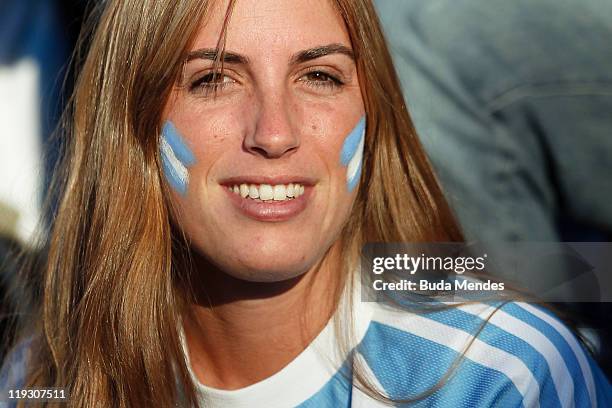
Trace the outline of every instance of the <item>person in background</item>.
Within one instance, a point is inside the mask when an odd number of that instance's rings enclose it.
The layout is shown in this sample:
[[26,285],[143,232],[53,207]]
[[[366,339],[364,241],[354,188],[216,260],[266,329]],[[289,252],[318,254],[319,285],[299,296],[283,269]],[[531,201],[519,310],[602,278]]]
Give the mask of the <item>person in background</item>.
[[6,352],[6,342],[2,340],[11,337],[13,330],[11,326],[11,318],[15,312],[14,298],[9,293],[14,283],[17,273],[18,265],[16,261],[16,255],[19,250],[19,243],[9,237],[0,234],[0,359],[4,359]]
[[[41,202],[50,184],[60,149],[59,140],[52,136],[60,120],[66,93],[71,93],[70,76],[67,71],[71,51],[77,40],[86,6],[86,0],[6,0],[0,2],[0,120],[2,124],[0,131],[0,355],[4,356],[5,346],[14,330],[10,321],[15,314],[26,311],[25,302],[37,295],[38,291],[25,289],[20,281],[21,261],[39,253],[40,249],[35,248],[33,231],[44,211]],[[43,225],[52,221],[51,213],[43,219]]]
[[72,81],[68,69],[71,52],[77,40],[87,1],[83,0],[7,0],[0,2],[0,120],[2,124],[0,133],[0,231],[29,245],[33,238],[32,234],[41,215],[46,223],[52,222],[52,215],[43,209],[42,200],[48,190],[61,149],[59,139],[53,136],[59,122]]
[[[608,43],[612,35],[612,2],[605,0],[566,1],[550,0],[421,0],[378,0],[376,4],[404,90],[406,100],[422,142],[438,174],[468,239],[486,242],[549,241],[610,241],[612,237],[612,50]],[[585,303],[571,306],[580,313],[585,324],[594,325],[602,341],[612,335],[609,318],[612,307],[608,304]],[[612,374],[612,360],[609,349],[601,349],[600,358],[607,371]]]

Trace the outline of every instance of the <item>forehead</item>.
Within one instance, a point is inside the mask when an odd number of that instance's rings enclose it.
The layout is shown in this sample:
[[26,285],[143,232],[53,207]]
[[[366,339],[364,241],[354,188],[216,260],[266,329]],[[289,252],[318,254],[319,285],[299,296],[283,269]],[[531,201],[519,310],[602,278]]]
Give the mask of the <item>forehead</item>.
[[[227,32],[226,49],[246,54],[257,53],[264,49],[271,53],[304,49],[323,44],[338,43],[350,46],[349,36],[341,16],[331,0],[236,0],[230,19]],[[193,48],[215,48],[219,39],[230,0],[218,0],[213,2],[210,11],[197,31]]]

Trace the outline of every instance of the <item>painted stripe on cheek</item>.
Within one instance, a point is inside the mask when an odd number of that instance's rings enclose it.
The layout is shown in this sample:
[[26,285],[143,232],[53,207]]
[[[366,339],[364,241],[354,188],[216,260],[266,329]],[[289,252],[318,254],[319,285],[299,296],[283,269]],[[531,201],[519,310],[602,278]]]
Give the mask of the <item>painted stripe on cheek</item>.
[[166,156],[162,154],[162,165],[165,177],[167,181],[173,189],[185,196],[187,188],[187,180],[183,178],[179,175],[179,171],[172,166],[170,159]]
[[194,165],[195,161],[195,158],[193,154],[186,144],[176,128],[172,122],[168,121],[164,125],[162,132],[163,137],[167,142],[171,148],[175,155],[178,160],[186,166]]
[[353,191],[359,181],[362,167],[363,153],[365,142],[366,118],[364,115],[360,120],[356,127],[346,138],[342,148],[340,160],[343,166],[347,166],[347,171],[346,175],[347,179],[347,187],[349,192]]
[[189,179],[189,173],[187,167],[195,163],[195,158],[172,123],[167,121],[163,128],[160,143],[160,153],[162,162],[162,166],[165,177],[170,186],[184,196],[187,192],[187,188]]
[[356,126],[347,137],[343,145],[341,153],[341,162],[346,167],[355,154],[359,146],[360,141],[365,130],[366,124],[366,118],[364,115],[360,120]]
[[359,181],[361,173],[362,165],[363,153],[365,137],[362,137],[355,155],[353,157],[349,163],[347,167],[347,184],[349,192],[353,191]]

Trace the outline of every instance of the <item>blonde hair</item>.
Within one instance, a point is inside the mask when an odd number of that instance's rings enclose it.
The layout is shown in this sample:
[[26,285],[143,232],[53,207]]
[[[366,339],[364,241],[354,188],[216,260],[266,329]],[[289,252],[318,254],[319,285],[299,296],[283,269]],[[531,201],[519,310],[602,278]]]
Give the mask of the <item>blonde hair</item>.
[[[177,263],[158,154],[158,138],[162,108],[181,69],[189,44],[207,11],[208,1],[134,0],[109,0],[105,5],[79,78],[72,104],[72,123],[65,162],[67,177],[63,185],[60,205],[50,239],[39,322],[29,330],[34,339],[34,357],[29,364],[28,385],[67,387],[71,395],[70,406],[175,406],[181,393],[185,403],[197,405],[195,389],[186,367],[176,325],[177,317],[184,313],[188,279]],[[344,272],[345,277],[359,259],[360,249],[365,242],[460,241],[464,238],[450,210],[414,131],[376,14],[370,0],[334,0],[351,37],[368,120],[363,170],[358,196],[342,235],[343,257],[348,260]],[[178,387],[169,386],[169,379],[177,379]]]

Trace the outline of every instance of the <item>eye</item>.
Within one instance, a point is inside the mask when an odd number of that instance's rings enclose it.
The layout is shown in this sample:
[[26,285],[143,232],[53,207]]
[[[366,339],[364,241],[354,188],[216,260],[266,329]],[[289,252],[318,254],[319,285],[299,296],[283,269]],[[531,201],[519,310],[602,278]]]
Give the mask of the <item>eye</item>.
[[343,86],[345,82],[343,82],[335,76],[320,70],[316,70],[307,73],[300,78],[299,80],[309,86],[314,87],[334,89]]
[[212,93],[218,92],[231,85],[235,83],[236,81],[227,75],[220,72],[209,72],[195,80],[190,84],[190,91],[203,94],[206,96]]

